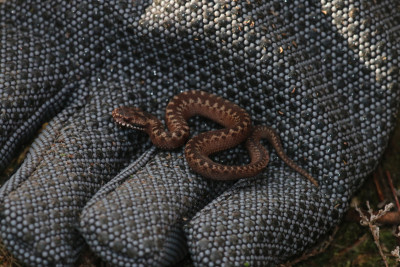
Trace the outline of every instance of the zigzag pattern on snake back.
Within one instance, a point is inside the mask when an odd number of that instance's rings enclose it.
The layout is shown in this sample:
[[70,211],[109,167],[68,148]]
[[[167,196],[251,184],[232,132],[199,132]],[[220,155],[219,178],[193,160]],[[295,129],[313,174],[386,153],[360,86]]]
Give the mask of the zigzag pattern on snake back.
[[[196,172],[210,179],[223,180],[232,180],[254,176],[261,172],[267,165],[269,161],[268,151],[260,144],[260,139],[265,138],[271,143],[280,158],[289,166],[310,180],[314,185],[318,186],[317,182],[311,175],[296,164],[285,154],[278,135],[270,126],[252,126],[249,114],[239,106],[218,96],[201,91],[192,90],[176,95],[168,104],[166,108],[166,124],[169,131],[165,131],[164,127],[161,121],[153,115],[134,107],[120,107],[113,110],[112,115],[117,124],[146,132],[150,137],[154,145],[163,149],[172,149],[182,146],[191,133],[187,121],[191,116],[200,115],[206,117],[220,124],[226,128],[201,133],[189,140],[185,148],[185,156],[190,167]],[[236,146],[246,140],[247,149],[250,155],[251,161],[248,165],[235,166],[223,165],[211,160],[208,155],[228,149]]]

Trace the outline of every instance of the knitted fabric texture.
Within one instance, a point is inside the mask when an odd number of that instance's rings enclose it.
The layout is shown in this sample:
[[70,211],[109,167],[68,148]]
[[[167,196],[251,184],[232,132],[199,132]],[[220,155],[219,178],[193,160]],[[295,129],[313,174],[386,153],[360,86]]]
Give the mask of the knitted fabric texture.
[[[32,142],[25,161],[0,189],[0,233],[5,246],[22,262],[34,266],[72,266],[85,243],[104,260],[115,265],[159,266],[175,264],[189,254],[194,266],[268,266],[281,263],[306,250],[338,222],[347,208],[349,199],[378,163],[394,125],[399,101],[400,5],[392,0],[370,1],[312,1],[298,0],[286,1],[212,0],[60,1],[10,0],[0,4],[0,169],[4,170],[23,145]],[[251,114],[254,124],[266,124],[276,128],[287,154],[319,181],[319,189],[286,166],[272,151],[269,166],[259,176],[234,182],[219,182],[206,179],[191,171],[187,164],[182,150],[164,151],[154,149],[145,134],[117,127],[110,112],[118,106],[137,106],[162,118],[166,104],[175,94],[192,89],[208,91],[234,102]],[[214,156],[215,160],[227,164],[245,164],[249,159],[241,146]],[[201,118],[193,118],[190,122],[193,134],[214,129],[216,125]],[[35,137],[38,129],[46,122],[44,129]]]

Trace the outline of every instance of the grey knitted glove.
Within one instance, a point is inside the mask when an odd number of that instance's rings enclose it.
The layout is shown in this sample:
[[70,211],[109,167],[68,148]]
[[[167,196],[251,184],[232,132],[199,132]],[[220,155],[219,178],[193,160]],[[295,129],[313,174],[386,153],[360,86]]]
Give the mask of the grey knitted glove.
[[[16,257],[30,265],[72,265],[85,241],[96,254],[116,265],[169,265],[177,263],[189,252],[195,266],[267,266],[280,263],[305,250],[337,223],[346,209],[350,197],[376,165],[387,143],[397,109],[399,97],[399,5],[390,1],[348,3],[344,1],[180,1],[31,1],[8,1],[0,7],[0,168],[4,168],[22,144],[30,140],[43,122],[51,121],[34,141],[23,164],[0,189],[1,216],[0,229],[3,242]],[[117,127],[111,117],[111,110],[123,105],[140,107],[162,118],[166,104],[176,94],[190,89],[199,89],[212,92],[238,104],[250,113],[255,124],[265,124],[275,127],[280,134],[286,153],[319,181],[319,189],[290,169],[271,150],[271,161],[263,173],[256,177],[235,182],[219,182],[205,179],[189,169],[181,149],[174,151],[160,151],[153,148],[146,135]],[[248,162],[247,156],[241,147],[219,155],[217,159],[226,164]],[[214,125],[195,117],[191,122],[193,133],[210,130]]]

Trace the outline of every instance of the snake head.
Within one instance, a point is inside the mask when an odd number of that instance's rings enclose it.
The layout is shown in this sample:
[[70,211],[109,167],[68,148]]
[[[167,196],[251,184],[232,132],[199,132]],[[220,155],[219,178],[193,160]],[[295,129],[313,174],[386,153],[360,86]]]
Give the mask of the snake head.
[[133,107],[118,107],[112,111],[112,116],[116,123],[120,126],[142,131],[146,131],[150,125],[149,120],[150,119],[152,115],[144,111],[139,108]]

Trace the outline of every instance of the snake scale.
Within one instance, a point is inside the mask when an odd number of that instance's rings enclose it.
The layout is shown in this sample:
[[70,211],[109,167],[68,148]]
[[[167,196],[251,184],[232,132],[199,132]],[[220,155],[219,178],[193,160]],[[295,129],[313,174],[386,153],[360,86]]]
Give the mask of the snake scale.
[[[216,122],[226,128],[202,133],[190,139],[187,143],[185,149],[185,156],[190,167],[196,172],[207,178],[218,180],[232,180],[254,176],[261,172],[267,165],[269,161],[269,153],[261,143],[259,139],[267,139],[272,145],[281,159],[290,167],[311,181],[317,187],[317,181],[307,172],[291,160],[284,152],[279,136],[273,128],[263,125],[253,126],[249,114],[239,106],[219,96],[202,91],[192,90],[183,92],[173,97],[166,107],[166,123],[168,131],[164,129],[162,122],[155,116],[136,107],[119,107],[113,110],[112,115],[118,125],[146,132],[155,146],[164,149],[172,149],[182,146],[189,137],[190,131],[187,121],[190,117],[197,115],[203,116]],[[237,166],[223,165],[212,161],[208,155],[234,147],[245,141],[251,160],[250,164]]]

